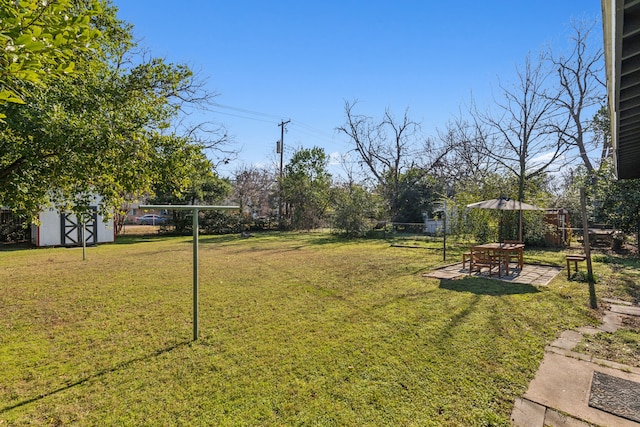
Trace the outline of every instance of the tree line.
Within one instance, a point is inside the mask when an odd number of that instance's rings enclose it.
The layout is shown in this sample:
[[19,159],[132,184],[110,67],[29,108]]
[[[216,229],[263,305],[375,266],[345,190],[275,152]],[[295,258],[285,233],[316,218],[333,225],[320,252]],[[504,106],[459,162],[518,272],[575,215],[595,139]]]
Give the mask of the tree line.
[[[635,181],[617,182],[614,178],[604,75],[603,50],[595,22],[573,21],[566,49],[546,49],[528,56],[515,68],[513,80],[498,79],[493,99],[483,105],[471,98],[435,135],[425,135],[408,108],[399,116],[389,108],[376,118],[361,110],[357,100],[344,102],[344,122],[335,127],[352,148],[343,158],[343,174],[333,178],[329,172],[329,158],[321,147],[299,147],[286,163],[281,182],[275,168],[240,167],[231,179],[218,176],[217,166],[237,156],[224,126],[217,123],[191,123],[189,113],[209,106],[215,98],[188,66],[152,56],[134,43],[131,25],[118,19],[116,8],[107,0],[60,0],[51,2],[0,0],[0,63],[0,205],[34,218],[44,205],[80,212],[89,208],[94,194],[102,195],[101,210],[106,214],[123,214],[132,201],[143,199],[159,203],[213,203],[225,200],[239,204],[245,218],[235,222],[235,228],[257,221],[280,220],[278,228],[309,229],[329,224],[346,235],[364,235],[379,220],[404,223],[422,222],[424,214],[435,216],[444,200],[462,212],[467,203],[503,196],[546,207],[566,208],[577,215],[578,188],[587,187],[592,218],[629,232],[640,230],[640,202]],[[468,228],[491,219],[489,212],[472,212],[459,224]],[[282,197],[283,213],[273,213]],[[541,232],[530,225],[530,237]]]

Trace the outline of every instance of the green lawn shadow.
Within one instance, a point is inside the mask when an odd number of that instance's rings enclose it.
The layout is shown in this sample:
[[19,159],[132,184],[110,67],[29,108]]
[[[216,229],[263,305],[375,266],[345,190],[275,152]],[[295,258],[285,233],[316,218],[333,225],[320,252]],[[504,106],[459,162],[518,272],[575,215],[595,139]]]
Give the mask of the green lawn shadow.
[[540,292],[535,286],[528,284],[509,282],[489,279],[470,277],[456,280],[444,279],[440,279],[440,288],[452,291],[461,292],[467,292],[479,295],[496,295],[494,296],[536,293]]
[[12,252],[25,250],[36,249],[35,245],[29,242],[19,242],[17,243],[1,243],[0,246],[0,252]]
[[116,372],[122,369],[127,369],[135,363],[155,358],[164,354],[168,353],[181,347],[187,346],[193,343],[193,341],[182,341],[167,347],[157,350],[147,355],[132,359],[119,363],[112,367],[103,369],[93,374],[73,382],[69,383],[51,391],[39,395],[2,408],[0,408],[0,414],[4,413],[9,411],[38,401],[64,391],[83,384],[89,381],[103,376],[110,373]]
[[164,234],[154,234],[149,234],[127,235],[120,235],[116,236],[115,241],[111,244],[120,245],[126,245],[142,243],[151,242],[156,242],[165,241],[170,239],[176,237],[176,235]]

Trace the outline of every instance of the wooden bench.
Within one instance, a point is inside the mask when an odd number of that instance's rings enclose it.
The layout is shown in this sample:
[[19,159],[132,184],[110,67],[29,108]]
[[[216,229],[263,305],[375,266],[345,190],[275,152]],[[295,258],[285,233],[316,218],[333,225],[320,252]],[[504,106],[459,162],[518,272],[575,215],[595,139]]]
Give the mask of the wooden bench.
[[577,255],[567,255],[566,258],[567,268],[568,278],[572,277],[571,276],[571,272],[570,263],[573,262],[574,264],[574,269],[576,273],[578,270],[578,262],[581,262],[586,260],[586,256],[584,255],[579,255],[575,254]]

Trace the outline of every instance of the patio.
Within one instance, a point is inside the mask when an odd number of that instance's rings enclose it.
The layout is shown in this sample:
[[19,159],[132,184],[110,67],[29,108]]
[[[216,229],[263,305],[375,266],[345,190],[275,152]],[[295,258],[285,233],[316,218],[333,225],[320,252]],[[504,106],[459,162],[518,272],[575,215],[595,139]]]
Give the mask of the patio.
[[524,264],[522,269],[515,268],[510,269],[509,275],[504,274],[500,277],[495,275],[490,277],[486,270],[469,274],[469,269],[463,267],[461,262],[453,264],[442,267],[423,274],[423,277],[454,280],[466,277],[479,277],[486,278],[508,282],[533,285],[541,286],[545,286],[563,270],[563,267],[549,265],[533,264]]

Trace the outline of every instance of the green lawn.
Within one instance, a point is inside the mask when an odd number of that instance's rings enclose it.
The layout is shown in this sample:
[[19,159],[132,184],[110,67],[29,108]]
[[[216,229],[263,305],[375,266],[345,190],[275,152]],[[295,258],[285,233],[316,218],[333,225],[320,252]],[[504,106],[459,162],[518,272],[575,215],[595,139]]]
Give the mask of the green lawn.
[[[596,313],[589,311],[587,285],[559,275],[547,288],[472,278],[449,282],[425,278],[421,274],[443,263],[441,250],[391,247],[385,240],[341,240],[326,234],[273,234],[244,239],[234,236],[202,237],[200,248],[200,340],[192,343],[192,247],[190,238],[129,238],[88,250],[88,260],[83,262],[81,250],[64,248],[0,252],[0,425],[196,425],[441,426],[508,425],[514,399],[524,393],[542,358],[545,346],[564,330],[596,322]],[[531,260],[562,264],[562,253],[530,251]],[[458,261],[460,249],[448,250],[449,259]],[[606,263],[596,263],[597,268],[609,268]]]

